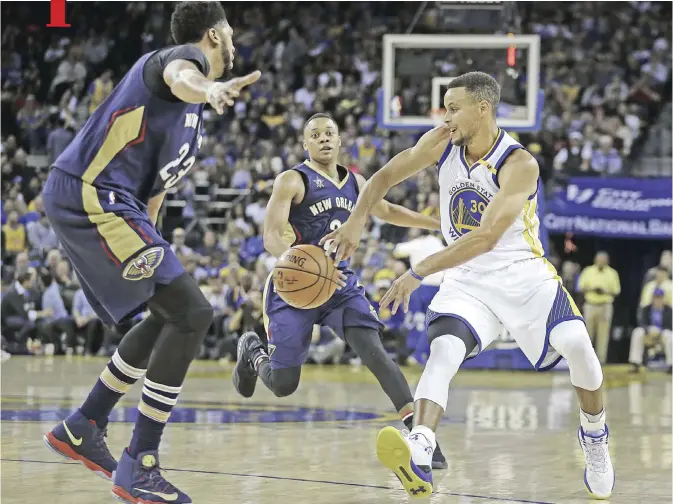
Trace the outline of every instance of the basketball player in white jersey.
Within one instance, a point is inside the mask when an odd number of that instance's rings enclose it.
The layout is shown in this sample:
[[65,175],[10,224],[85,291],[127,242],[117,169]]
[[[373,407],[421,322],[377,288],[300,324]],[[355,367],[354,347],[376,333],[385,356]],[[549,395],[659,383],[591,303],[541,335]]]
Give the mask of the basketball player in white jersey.
[[608,450],[608,431],[601,393],[602,371],[579,311],[551,265],[544,257],[538,234],[539,224],[536,209],[539,168],[534,158],[518,143],[495,124],[500,92],[497,82],[486,73],[472,72],[453,79],[444,97],[444,123],[423,135],[415,146],[398,154],[367,182],[349,219],[343,226],[322,240],[334,240],[328,253],[336,249],[335,261],[349,256],[356,248],[370,208],[383,198],[389,189],[434,163],[438,163],[442,233],[449,246],[419,263],[395,282],[382,301],[382,308],[392,303],[393,314],[402,305],[408,309],[410,295],[428,275],[446,270],[440,290],[431,303],[427,316],[430,356],[416,391],[414,425],[409,435],[387,426],[380,432],[377,443],[377,453],[381,462],[395,473],[411,496],[427,496],[432,490],[431,460],[437,424],[447,406],[449,384],[463,361],[485,349],[505,327],[538,371],[551,368],[564,356],[568,362],[571,382],[576,389],[581,409],[578,436],[586,461],[584,483],[592,497],[603,500],[611,495],[615,477]]

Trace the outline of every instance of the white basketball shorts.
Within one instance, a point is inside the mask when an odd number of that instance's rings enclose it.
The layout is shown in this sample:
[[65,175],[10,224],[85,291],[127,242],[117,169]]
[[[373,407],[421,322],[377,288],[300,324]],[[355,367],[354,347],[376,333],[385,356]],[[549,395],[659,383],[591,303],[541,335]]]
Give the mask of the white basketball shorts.
[[474,357],[494,341],[505,327],[536,370],[541,371],[553,368],[562,357],[549,344],[549,335],[555,326],[567,320],[583,320],[581,313],[570,295],[563,286],[553,266],[545,258],[536,258],[517,262],[507,267],[492,272],[478,272],[462,268],[452,268],[446,272],[439,291],[430,304],[426,320],[427,326],[442,316],[450,316],[460,319],[468,325],[478,343],[478,347],[467,358]]

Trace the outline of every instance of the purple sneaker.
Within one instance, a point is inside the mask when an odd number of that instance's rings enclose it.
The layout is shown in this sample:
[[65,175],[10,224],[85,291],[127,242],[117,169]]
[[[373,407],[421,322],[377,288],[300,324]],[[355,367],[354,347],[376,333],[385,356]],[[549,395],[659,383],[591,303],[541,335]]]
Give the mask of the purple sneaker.
[[117,467],[117,462],[111,454],[104,440],[106,430],[98,428],[95,423],[87,418],[78,410],[43,436],[43,441],[49,449],[61,456],[81,463],[88,469],[104,479],[112,480]]
[[148,451],[140,453],[136,459],[132,458],[126,448],[119,462],[112,489],[113,496],[119,501],[129,504],[192,504],[191,500],[187,495],[176,488],[161,475],[157,451]]

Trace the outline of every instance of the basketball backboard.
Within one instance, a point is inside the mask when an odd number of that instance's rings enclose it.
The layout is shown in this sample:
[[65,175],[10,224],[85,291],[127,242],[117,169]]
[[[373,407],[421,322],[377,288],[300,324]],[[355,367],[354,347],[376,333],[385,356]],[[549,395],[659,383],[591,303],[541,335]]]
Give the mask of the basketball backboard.
[[378,97],[379,126],[389,129],[407,129],[418,130],[433,128],[443,116],[443,96],[450,81],[462,73],[479,70],[493,75],[501,85],[501,101],[498,110],[498,125],[509,131],[535,131],[540,129],[543,101],[543,93],[539,88],[540,54],[540,40],[538,35],[440,35],[397,34],[383,36],[383,61],[382,84]]

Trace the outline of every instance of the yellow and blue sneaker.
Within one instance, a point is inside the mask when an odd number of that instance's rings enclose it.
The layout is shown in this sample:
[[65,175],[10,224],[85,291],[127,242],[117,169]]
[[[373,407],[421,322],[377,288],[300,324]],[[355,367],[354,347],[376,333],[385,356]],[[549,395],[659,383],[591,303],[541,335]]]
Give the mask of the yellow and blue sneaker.
[[112,489],[113,497],[127,504],[192,504],[191,499],[165,479],[161,473],[159,465],[158,454],[157,450],[141,452],[134,460],[126,448],[118,464]]
[[[433,490],[432,465],[433,448],[427,442],[423,444],[421,439],[414,439],[393,427],[385,427],[380,432],[377,439],[377,455],[381,463],[395,474],[411,498],[427,498],[431,496]],[[413,435],[418,438],[425,437],[418,435]]]

